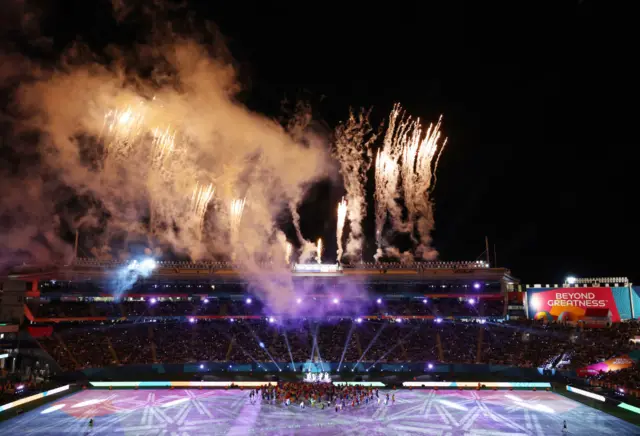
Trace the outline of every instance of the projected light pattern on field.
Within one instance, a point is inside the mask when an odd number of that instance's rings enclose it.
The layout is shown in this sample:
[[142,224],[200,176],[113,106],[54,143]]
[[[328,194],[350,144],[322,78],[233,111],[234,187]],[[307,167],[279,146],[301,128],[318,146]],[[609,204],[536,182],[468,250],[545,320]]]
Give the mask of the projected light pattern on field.
[[[384,435],[434,434],[456,436],[475,434],[496,436],[561,434],[562,424],[566,419],[570,434],[599,435],[627,435],[640,433],[640,428],[607,414],[550,392],[516,391],[450,391],[414,390],[380,391],[381,402],[353,407],[337,412],[332,408],[308,407],[302,411],[298,406],[273,405],[262,401],[252,404],[247,390],[154,389],[116,390],[92,389],[62,398],[18,417],[0,423],[0,434],[39,435],[75,435],[98,434],[139,435],[244,435],[251,434],[288,435],[327,435],[360,434],[369,436]],[[395,403],[383,404],[387,393],[395,395]],[[93,417],[94,429],[89,432],[88,422]]]

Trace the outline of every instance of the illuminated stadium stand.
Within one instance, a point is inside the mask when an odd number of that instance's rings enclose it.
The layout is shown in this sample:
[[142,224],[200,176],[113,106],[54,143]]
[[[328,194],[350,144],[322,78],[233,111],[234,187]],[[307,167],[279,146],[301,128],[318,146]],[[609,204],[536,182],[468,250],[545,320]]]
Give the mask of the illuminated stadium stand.
[[[506,296],[516,288],[518,282],[506,268],[490,268],[484,261],[458,262],[436,262],[392,263],[365,263],[348,265],[330,264],[294,264],[290,266],[294,285],[303,288],[315,287],[320,293],[328,293],[323,287],[340,292],[341,287],[360,286],[369,294],[390,301],[400,298],[406,301],[416,301],[442,299],[479,302],[504,301],[505,305],[500,311],[501,316],[507,313]],[[249,284],[242,270],[242,266],[228,262],[203,261],[197,262],[169,261],[158,261],[149,276],[138,281],[123,297],[129,302],[153,299],[160,301],[170,299],[182,301],[219,301],[223,299],[241,301],[246,297]],[[44,267],[20,266],[8,276],[14,281],[25,281],[27,289],[24,295],[29,303],[77,302],[94,303],[115,302],[111,290],[113,273],[126,266],[129,262],[80,258],[68,265]],[[25,306],[24,314],[33,322],[59,322],[54,315],[43,316]],[[65,320],[79,320],[103,321],[110,319],[110,315],[103,316],[77,316],[67,310]],[[213,313],[200,313],[195,316],[215,318]],[[261,264],[268,273],[271,264]],[[119,313],[111,315],[120,318],[127,315]]]

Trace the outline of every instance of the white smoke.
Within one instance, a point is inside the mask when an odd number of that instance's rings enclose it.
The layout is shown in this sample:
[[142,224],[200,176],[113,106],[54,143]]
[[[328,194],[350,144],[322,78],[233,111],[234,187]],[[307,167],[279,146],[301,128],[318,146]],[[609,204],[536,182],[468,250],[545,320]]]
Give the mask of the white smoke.
[[348,120],[337,127],[335,134],[335,146],[334,153],[340,164],[340,173],[342,174],[346,191],[347,209],[347,215],[350,226],[346,249],[347,255],[357,260],[361,260],[364,237],[362,226],[362,222],[366,215],[366,190],[367,175],[372,162],[372,155],[371,146],[376,140],[378,135],[373,129],[369,120],[370,110],[361,109],[357,115],[351,110]]
[[[37,166],[30,168],[24,180],[32,179],[33,174],[50,173],[47,188],[36,184],[31,204],[38,205],[55,185],[74,192],[72,196],[91,199],[104,213],[101,223],[84,222],[87,233],[102,231],[96,247],[108,246],[110,238],[125,233],[153,235],[153,239],[193,258],[236,255],[251,278],[260,276],[265,259],[275,259],[269,270],[287,274],[281,244],[276,236],[276,218],[291,204],[295,211],[308,186],[327,175],[330,170],[329,159],[323,139],[302,131],[293,135],[275,121],[249,110],[238,102],[236,97],[241,88],[233,65],[213,47],[203,43],[202,34],[178,36],[160,22],[153,21],[155,31],[147,43],[131,48],[111,46],[108,53],[93,53],[78,43],[64,54],[57,67],[35,62],[22,63],[13,73],[1,58],[3,85],[19,83],[13,95],[12,106],[19,117],[13,124],[16,139],[23,132],[37,132],[39,137]],[[228,206],[232,200],[247,197],[241,219],[234,220]],[[289,294],[287,279],[267,284],[269,294]],[[194,192],[201,186],[211,187],[212,196],[204,192],[194,208]],[[71,216],[66,226],[73,228],[81,219]],[[18,150],[24,145],[17,141],[11,145]],[[4,181],[20,186],[23,180]],[[101,255],[118,256],[101,249]],[[55,205],[55,193],[47,198]],[[34,216],[27,221],[39,225]],[[46,257],[34,251],[34,257]],[[41,227],[54,229],[53,224]]]

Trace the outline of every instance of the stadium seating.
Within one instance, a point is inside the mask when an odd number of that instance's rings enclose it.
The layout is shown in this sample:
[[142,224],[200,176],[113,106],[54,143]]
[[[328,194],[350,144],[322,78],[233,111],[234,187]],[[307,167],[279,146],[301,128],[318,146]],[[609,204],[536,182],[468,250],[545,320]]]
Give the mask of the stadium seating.
[[[58,324],[55,336],[40,339],[42,345],[65,370],[123,364],[188,363],[207,361],[246,363],[275,361],[280,362],[303,362],[311,359],[315,334],[321,359],[327,361],[381,363],[406,362],[483,363],[530,367],[573,369],[629,351],[635,347],[628,339],[640,332],[640,325],[635,322],[617,324],[609,329],[577,330],[572,326],[557,324],[544,325],[534,321],[515,323],[493,323],[409,320],[400,321],[368,319],[360,323],[346,319],[327,321],[297,319],[272,322],[265,320],[226,320],[187,322],[163,321],[140,323],[115,323],[99,325],[84,323]],[[636,369],[623,372],[614,380],[637,383],[638,375]]]

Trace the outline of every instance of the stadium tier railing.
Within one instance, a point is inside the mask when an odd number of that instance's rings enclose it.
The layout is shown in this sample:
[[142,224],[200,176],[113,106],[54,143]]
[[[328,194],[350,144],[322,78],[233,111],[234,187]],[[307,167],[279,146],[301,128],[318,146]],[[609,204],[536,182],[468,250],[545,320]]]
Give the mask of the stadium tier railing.
[[202,362],[180,364],[160,363],[152,364],[141,364],[86,368],[75,373],[92,380],[168,380],[191,379],[213,375],[220,379],[224,379],[225,375],[232,378],[237,375],[251,374],[256,377],[277,374],[284,375],[327,372],[340,375],[345,379],[352,376],[365,375],[372,379],[385,376],[414,377],[421,374],[426,375],[445,374],[449,377],[454,374],[459,379],[470,381],[477,380],[492,381],[509,380],[536,381],[548,381],[550,376],[544,375],[536,368],[525,368],[503,365],[475,364],[449,364],[426,362],[384,363],[364,362],[325,362],[321,363],[301,362],[261,362],[257,363],[217,362]]
[[[488,269],[490,265],[483,261],[453,261],[449,262],[433,261],[427,261],[423,262],[363,262],[347,264],[343,264],[342,267],[348,269],[366,269],[370,270],[391,269]],[[244,269],[242,264],[230,262],[208,261],[188,262],[190,261],[157,261],[158,267],[163,268],[209,269]],[[87,266],[103,268],[115,268],[127,265],[128,261],[116,260],[104,260],[85,258],[76,258],[72,265],[75,266]],[[274,264],[268,262],[264,262],[257,265],[266,268]]]

